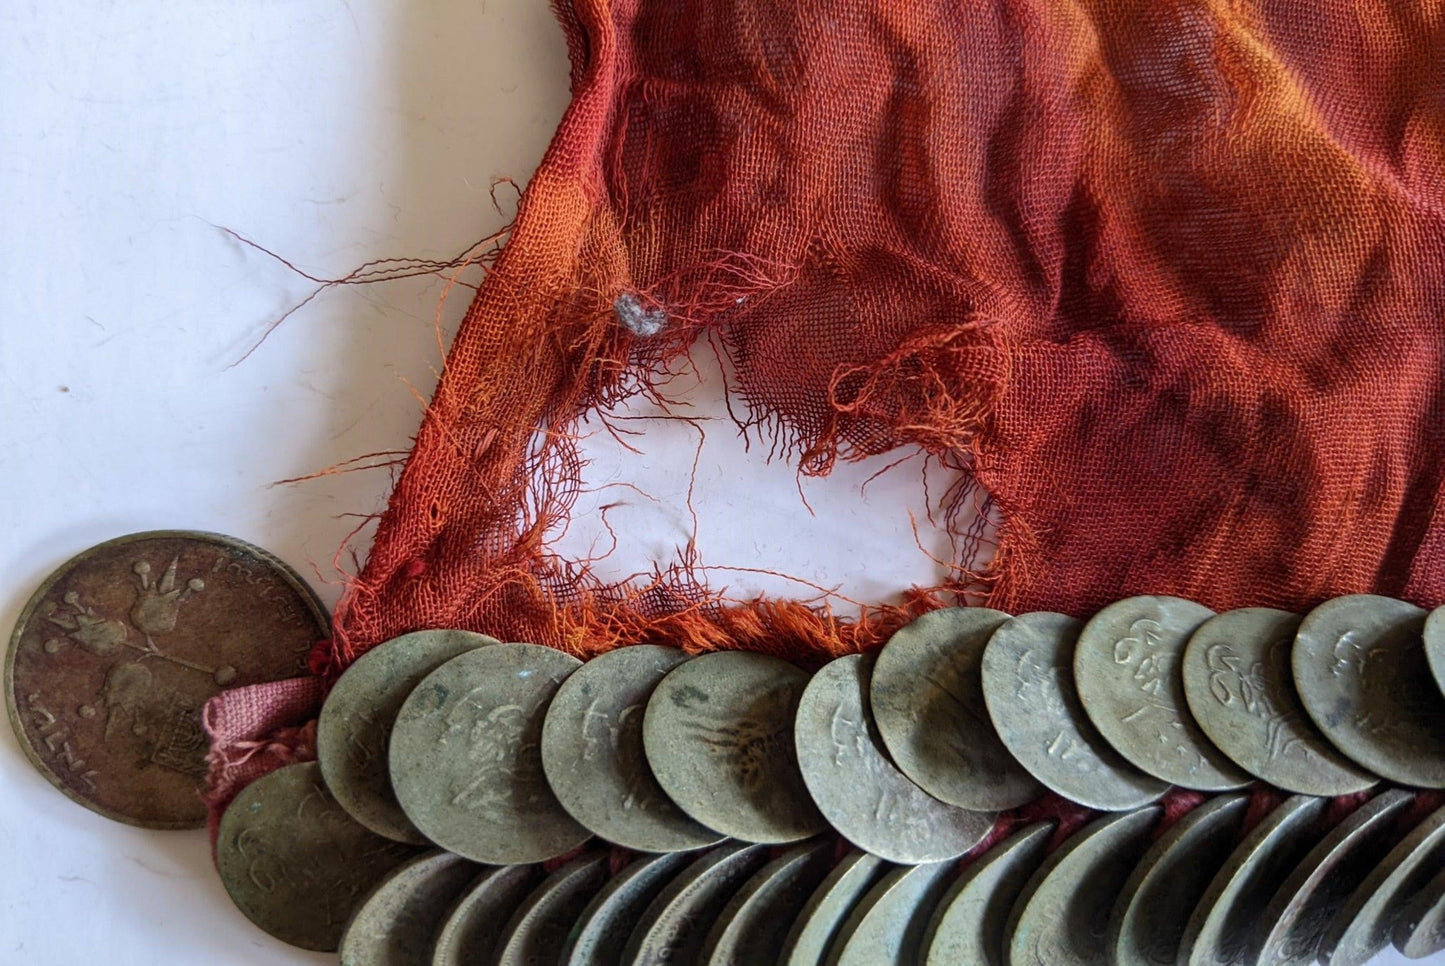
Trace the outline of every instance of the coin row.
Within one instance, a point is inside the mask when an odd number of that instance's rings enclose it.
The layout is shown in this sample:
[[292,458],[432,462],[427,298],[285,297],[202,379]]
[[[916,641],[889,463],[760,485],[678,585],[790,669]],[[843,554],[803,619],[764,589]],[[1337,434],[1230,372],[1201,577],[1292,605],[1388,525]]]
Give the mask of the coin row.
[[621,852],[585,851],[546,874],[540,865],[481,866],[443,850],[423,851],[370,834],[348,818],[327,793],[315,763],[284,768],[245,789],[222,823],[218,852],[222,877],[245,913],[273,934],[308,948],[339,949],[345,966],[558,964],[564,966],[650,966],[664,962],[719,966],[860,966],[994,964],[1017,966],[1171,963],[1252,966],[1360,966],[1391,942],[1410,958],[1445,950],[1445,811],[1430,794],[1388,789],[1348,812],[1312,796],[1224,794],[1169,822],[1158,805],[1105,815],[1064,836],[1051,821],[1024,825],[968,860],[898,866],[825,835],[787,848],[728,842],[694,853],[643,854],[621,862]]

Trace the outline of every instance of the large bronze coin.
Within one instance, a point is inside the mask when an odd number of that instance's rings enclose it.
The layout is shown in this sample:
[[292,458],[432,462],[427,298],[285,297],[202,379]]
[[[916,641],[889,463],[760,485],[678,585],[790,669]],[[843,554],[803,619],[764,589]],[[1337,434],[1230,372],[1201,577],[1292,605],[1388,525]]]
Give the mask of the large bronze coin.
[[844,923],[857,905],[892,866],[879,858],[863,851],[854,851],[844,857],[833,869],[809,898],[793,923],[784,941],[778,963],[782,966],[818,966],[832,947]]
[[823,831],[827,825],[809,797],[800,772],[793,740],[794,716],[809,675],[788,662],[760,653],[729,651],[702,655],[673,668],[654,689],[643,719],[643,739],[647,762],[666,795],[697,823],[741,841],[776,844],[801,840]]
[[1336,796],[1365,791],[1379,780],[1338,752],[1313,726],[1297,696],[1290,665],[1294,636],[1302,620],[1295,614],[1269,608],[1247,608],[1225,612],[1207,620],[1191,636],[1182,661],[1183,686],[1191,713],[1210,740],[1239,766],[1276,787],[1300,794]]
[[1412,959],[1421,959],[1445,951],[1445,868],[1408,901],[1398,916],[1393,936],[1394,945],[1405,956]]
[[499,940],[496,966],[532,966],[536,964],[557,964],[571,932],[587,905],[605,883],[609,875],[609,859],[607,853],[595,853],[574,859],[548,876],[516,910]]
[[1445,698],[1433,684],[1422,638],[1426,612],[1406,602],[1374,595],[1349,595],[1324,602],[1309,613],[1298,630],[1292,655],[1292,671],[1302,703],[1317,727],[1345,755],[1371,771],[1401,784],[1445,789]]
[[1041,612],[1016,616],[995,630],[982,658],[982,686],[988,713],[1001,739],[1016,760],[1040,782],[1063,797],[1093,809],[1111,811],[1135,809],[1158,799],[1170,786],[1134,767],[1106,743],[1089,721],[1073,684],[1073,654],[1083,623],[1065,615]]
[[417,966],[428,961],[437,932],[454,901],[480,871],[476,865],[458,856],[438,850],[418,857],[400,866],[379,883],[357,908],[343,934],[339,951],[342,966]]
[[799,765],[814,802],[837,831],[855,845],[888,860],[910,865],[960,856],[981,840],[994,825],[996,813],[969,811],[932,798],[893,766],[882,752],[869,715],[869,668],[872,656],[851,655],[834,660],[819,671],[808,684],[799,703],[794,731]]
[[506,643],[468,650],[432,672],[411,692],[396,717],[388,750],[391,782],[405,814],[423,834],[438,845],[477,861],[492,864],[519,864],[553,859],[583,844],[591,834],[568,815],[552,793],[543,776],[539,740],[547,704],[560,684],[581,662],[555,649],[524,643]]
[[708,934],[698,960],[699,966],[748,966],[775,961],[792,924],[806,902],[832,867],[837,840],[831,836],[793,847],[757,872],[725,906]]
[[430,962],[434,966],[494,966],[496,949],[503,930],[514,912],[543,878],[542,865],[495,866],[483,872],[448,910],[437,935]]
[[1215,612],[1199,604],[1175,597],[1141,596],[1121,600],[1102,609],[1085,625],[1075,650],[1074,669],[1077,689],[1088,716],[1109,744],[1137,767],[1166,782],[1201,791],[1232,790],[1250,783],[1251,777],[1211,744],[1188,710],[1178,663],[1191,634]]
[[564,966],[619,966],[626,943],[648,907],[661,891],[695,857],[683,852],[658,855],[645,855],[635,860],[607,882],[580,915],[558,960]]
[[257,926],[274,937],[303,949],[334,951],[354,910],[375,885],[396,867],[418,853],[416,848],[378,836],[354,821],[330,796],[315,762],[284,767],[252,783],[235,798],[220,822],[216,851],[217,866],[223,884],[236,906]]
[[840,930],[826,961],[828,966],[912,966],[919,961],[922,941],[933,912],[953,876],[954,863],[950,861],[898,868],[885,875],[852,911]]
[[767,846],[732,843],[721,846],[696,859],[660,892],[646,910],[627,943],[622,959],[624,966],[663,966],[667,964],[696,962],[710,927],[725,905],[750,877],[767,862]]
[[1438,689],[1445,697],[1445,605],[1431,612],[1426,622],[1423,635],[1427,660],[1434,677]]
[[107,817],[138,826],[168,829],[201,827],[207,810],[200,798],[208,743],[200,722],[201,706],[222,689],[307,674],[308,651],[327,634],[328,619],[318,599],[295,572],[271,554],[234,538],[199,532],[155,531],[122,537],[86,550],[48,577],[25,606],[12,636],[5,671],[5,694],[11,723],[23,750],[38,770],[69,798]]
[[999,738],[987,714],[981,677],[982,655],[991,635],[1009,618],[1007,614],[985,608],[948,608],[926,613],[897,631],[878,654],[871,681],[871,708],[882,743],[898,768],[930,796],[962,808],[985,811],[1017,807],[1040,794],[1040,784],[1014,760]]

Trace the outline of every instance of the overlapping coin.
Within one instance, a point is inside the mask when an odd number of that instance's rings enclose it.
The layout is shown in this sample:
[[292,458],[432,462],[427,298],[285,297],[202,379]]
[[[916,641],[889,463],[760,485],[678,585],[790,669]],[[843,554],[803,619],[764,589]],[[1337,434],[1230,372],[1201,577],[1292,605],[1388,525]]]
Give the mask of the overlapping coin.
[[934,908],[946,889],[953,874],[952,862],[938,862],[897,868],[887,874],[866,894],[841,927],[828,956],[829,966],[912,966],[918,959],[923,939]]
[[708,934],[698,959],[699,966],[749,966],[774,960],[781,948],[788,930],[805,903],[832,867],[837,843],[830,836],[793,847],[765,866],[749,879],[723,909]]
[[647,907],[629,939],[621,959],[622,966],[661,966],[665,964],[696,961],[712,924],[731,898],[747,879],[766,863],[768,854],[766,846],[729,843],[718,847],[692,861]]
[[785,937],[779,961],[780,966],[813,966],[822,962],[854,909],[892,866],[878,857],[862,851],[853,851],[839,862],[809,898]]
[[458,856],[439,850],[418,857],[401,865],[380,882],[355,911],[343,934],[339,949],[342,966],[410,966],[426,962],[450,906],[481,870],[478,866]]
[[684,852],[640,856],[608,881],[580,914],[559,957],[559,962],[571,966],[617,966],[626,943],[652,901],[695,858]]
[[497,943],[496,966],[529,966],[533,964],[557,962],[577,921],[588,904],[609,878],[608,856],[601,852],[580,856],[553,872],[518,906]]
[[536,865],[508,865],[486,869],[466,888],[446,912],[435,938],[430,961],[433,966],[492,966],[502,933],[512,916],[544,876],[543,867]]
[[1009,913],[1025,885],[1041,863],[1054,828],[1053,822],[1041,822],[1027,826],[976,859],[944,892],[931,915],[920,946],[920,962],[925,966],[994,966],[1004,961],[1004,933]]

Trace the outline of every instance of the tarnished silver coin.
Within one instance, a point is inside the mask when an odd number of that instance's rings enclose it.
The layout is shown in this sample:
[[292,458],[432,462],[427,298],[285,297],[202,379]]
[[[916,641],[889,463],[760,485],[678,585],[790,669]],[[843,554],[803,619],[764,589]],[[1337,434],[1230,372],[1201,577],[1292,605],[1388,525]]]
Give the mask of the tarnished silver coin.
[[1119,601],[1102,609],[1084,626],[1075,650],[1074,665],[1076,688],[1089,718],[1108,743],[1133,764],[1156,778],[1187,788],[1204,791],[1232,790],[1247,785],[1252,778],[1212,745],[1188,710],[1178,663],[1189,638],[1214,612],[1199,604],[1176,597],[1140,596]]
[[913,966],[919,959],[922,941],[934,909],[953,878],[954,862],[948,861],[895,869],[883,877],[851,912],[841,928],[826,961],[827,966]]
[[494,638],[459,630],[429,630],[404,635],[383,643],[363,654],[341,675],[327,697],[317,723],[317,755],[324,779],[333,796],[358,822],[377,833],[396,840],[421,845],[428,842],[404,814],[391,787],[387,752],[393,723],[405,699],[421,680],[451,658],[480,646],[498,643]]
[[417,966],[429,960],[437,933],[450,907],[480,871],[478,866],[459,856],[438,850],[410,860],[398,867],[379,883],[357,908],[343,934],[339,951],[342,966]]
[[567,813],[596,835],[626,848],[647,852],[685,851],[716,844],[725,837],[693,821],[666,796],[647,765],[643,745],[643,719],[648,699],[665,674],[689,659],[679,648],[643,645],[617,649],[588,661],[563,682],[547,711],[541,738],[542,765],[548,782]]
[[1354,890],[1326,929],[1319,946],[1319,961],[1326,966],[1361,966],[1390,942],[1396,921],[1406,899],[1418,891],[1445,864],[1445,807],[1432,813],[1405,836],[1364,879]]
[[1445,788],[1445,698],[1433,684],[1422,639],[1426,612],[1404,601],[1373,595],[1351,595],[1328,600],[1307,614],[1296,636],[1292,657],[1293,677],[1306,712],[1333,745],[1356,763],[1392,781],[1420,787]]
[[1325,929],[1348,897],[1401,835],[1397,820],[1414,799],[1411,793],[1395,789],[1385,791],[1363,804],[1332,829],[1297,865],[1269,902],[1259,922],[1262,935],[1260,963],[1270,966],[1307,966],[1316,962],[1318,948]]
[[322,951],[336,950],[350,916],[363,897],[394,868],[417,854],[418,849],[377,835],[354,821],[330,796],[315,762],[280,768],[248,785],[229,806],[220,823],[215,853],[220,879],[234,903],[253,923],[274,937],[301,948]]
[[649,855],[636,859],[608,881],[579,916],[559,959],[562,966],[619,966],[628,939],[647,908],[661,891],[695,856],[681,852],[659,855]]
[[1000,966],[1004,961],[1004,930],[1009,913],[1027,881],[1040,865],[1055,827],[1052,822],[1040,822],[1025,827],[977,858],[944,892],[931,915],[920,945],[919,962],[924,966]]
[[708,934],[697,962],[701,966],[753,966],[757,964],[775,962],[791,925],[812,893],[832,868],[837,839],[830,837],[793,847],[758,871],[725,906]]
[[793,923],[784,942],[778,962],[781,966],[818,966],[832,947],[844,923],[855,907],[892,866],[876,856],[860,851],[854,851],[845,856],[833,869],[809,898]]
[[1110,916],[1107,949],[1112,952],[1112,966],[1152,966],[1177,963],[1180,943],[1191,914],[1213,878],[1237,846],[1249,799],[1243,795],[1221,795],[1202,803],[1173,824],[1149,848],[1122,887]]
[[449,909],[437,934],[431,960],[432,966],[494,966],[497,944],[503,930],[513,913],[543,878],[542,866],[527,864],[488,868],[478,876]]
[[801,840],[823,831],[827,825],[810,799],[800,773],[793,740],[794,715],[809,675],[788,662],[760,653],[729,651],[702,655],[672,669],[655,688],[644,715],[643,738],[647,761],[666,795],[696,822],[740,841],[777,844]]
[[1398,915],[1393,935],[1394,946],[1407,958],[1420,959],[1445,951],[1445,868],[1432,879],[1408,902]]
[[1041,783],[1063,797],[1096,810],[1113,811],[1136,809],[1161,797],[1169,785],[1137,769],[1116,752],[1091,725],[1076,692],[1073,679],[1073,650],[1084,623],[1062,614],[1039,612],[1016,616],[999,627],[990,638],[982,658],[982,687],[988,713],[1003,743],[1017,761]]
[[586,907],[609,877],[609,858],[605,852],[575,858],[549,875],[518,907],[504,929],[497,945],[496,966],[533,966],[537,964],[557,964],[572,930]]
[[1005,948],[1010,966],[1105,966],[1111,961],[1107,947],[1109,914],[1126,880],[1149,843],[1150,834],[1161,814],[1160,807],[1150,807],[1134,811],[1107,815],[1087,825],[1049,855],[1024,888],[1010,914],[1005,930]]
[[1302,619],[1293,613],[1269,608],[1246,608],[1222,613],[1205,621],[1190,638],[1181,663],[1185,696],[1195,720],[1215,746],[1248,772],[1283,790],[1302,794],[1336,796],[1365,791],[1379,780],[1338,752],[1311,723],[1297,696],[1290,665],[1295,633]]
[[644,912],[628,941],[622,956],[623,966],[661,966],[667,964],[696,962],[710,927],[724,906],[751,876],[767,862],[767,846],[733,843],[721,846],[694,860],[656,896]]
[[1431,612],[1426,621],[1423,636],[1427,661],[1434,677],[1438,690],[1445,696],[1445,605]]
[[1034,799],[1042,787],[1009,753],[994,730],[985,705],[981,677],[982,654],[992,633],[1010,618],[1005,613],[980,607],[940,609],[923,615],[896,631],[878,654],[871,681],[871,706],[879,735],[891,759],[905,775],[936,799],[964,808],[983,811],[1013,808]]
[[908,864],[936,861],[963,855],[986,835],[996,820],[996,813],[969,811],[932,798],[894,767],[882,753],[869,712],[869,673],[872,656],[852,655],[836,659],[816,673],[802,694],[794,729],[798,760],[808,791],[828,822],[853,844],[890,861]]
[[1323,798],[1295,795],[1274,808],[1247,834],[1212,879],[1190,917],[1179,945],[1179,962],[1191,966],[1254,966],[1263,938],[1257,927],[1260,911],[1317,840],[1317,824],[1326,804]]
[[414,825],[434,843],[471,859],[491,864],[516,864],[545,861],[571,851],[590,838],[590,833],[567,814],[548,787],[542,772],[539,742],[545,708],[561,682],[581,663],[574,658],[554,649],[531,644],[507,643],[473,649],[457,656],[430,673],[409,695],[396,717],[389,745],[389,771],[398,802]]

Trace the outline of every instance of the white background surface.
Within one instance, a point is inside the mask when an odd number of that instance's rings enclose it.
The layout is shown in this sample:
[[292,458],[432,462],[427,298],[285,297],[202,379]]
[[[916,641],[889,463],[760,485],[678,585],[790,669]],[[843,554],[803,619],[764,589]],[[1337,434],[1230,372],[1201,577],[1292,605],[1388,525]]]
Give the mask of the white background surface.
[[[0,0],[0,514],[0,628],[7,630],[38,581],[72,554],[106,538],[144,528],[201,528],[233,533],[284,556],[334,602],[332,556],[357,519],[382,507],[391,480],[385,469],[272,486],[366,453],[406,448],[441,361],[435,325],[447,340],[470,294],[461,287],[439,308],[440,279],[330,290],[285,323],[239,365],[273,319],[311,292],[313,285],[226,236],[217,225],[250,237],[319,277],[339,277],[369,260],[391,256],[448,258],[509,219],[516,194],[503,187],[499,214],[487,192],[496,175],[526,180],[567,102],[565,48],[544,0],[131,0],[125,3]],[[32,771],[7,731],[0,743],[0,963],[223,964],[330,962],[271,941],[234,911],[209,865],[204,833],[151,833],[111,823],[72,804]],[[764,464],[721,418],[716,372],[704,368],[705,387],[674,386],[710,424],[696,479],[697,539],[710,565],[783,570],[863,600],[880,600],[939,574],[914,544],[910,512],[930,552],[948,552],[923,521],[917,461],[888,473],[860,496],[859,485],[887,460],[801,484],[817,514],[804,510],[791,467]],[[676,423],[650,427],[642,457],[627,456],[603,434],[589,442],[591,494],[585,496],[563,545],[578,554],[610,544],[594,508],[623,501],[609,516],[621,540],[603,570],[621,576],[667,560],[694,532],[684,501],[698,436]],[[710,578],[744,595],[757,588],[810,597],[808,588],[720,568]],[[652,499],[607,484],[636,482]]]

